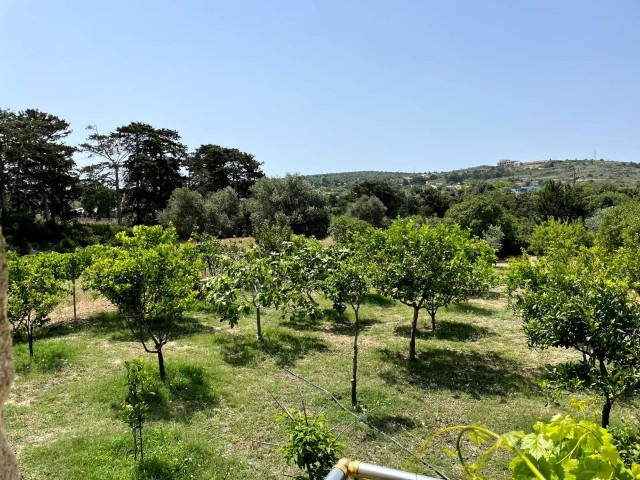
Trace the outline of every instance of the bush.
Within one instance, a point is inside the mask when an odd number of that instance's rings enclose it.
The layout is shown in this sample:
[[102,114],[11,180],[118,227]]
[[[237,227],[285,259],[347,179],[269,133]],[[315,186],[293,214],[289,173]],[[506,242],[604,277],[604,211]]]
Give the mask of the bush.
[[362,235],[371,230],[371,226],[368,222],[350,216],[340,215],[332,218],[329,229],[329,233],[336,243],[342,244],[350,242],[354,236]]

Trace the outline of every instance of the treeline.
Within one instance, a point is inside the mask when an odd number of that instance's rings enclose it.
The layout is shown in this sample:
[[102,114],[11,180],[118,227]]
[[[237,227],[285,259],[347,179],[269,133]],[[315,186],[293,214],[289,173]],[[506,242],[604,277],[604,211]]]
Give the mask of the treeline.
[[[186,239],[196,232],[222,237],[271,235],[276,227],[280,236],[298,234],[323,238],[330,234],[335,238],[359,222],[378,227],[388,227],[396,217],[409,217],[420,223],[439,223],[458,224],[477,237],[485,239],[501,254],[509,255],[528,247],[534,226],[551,218],[564,221],[582,220],[596,230],[604,209],[639,198],[639,187],[623,187],[610,183],[545,181],[539,189],[514,192],[510,183],[504,181],[490,182],[479,180],[463,186],[397,185],[374,179],[361,181],[342,191],[332,192],[317,187],[299,176],[291,175],[281,178],[267,178],[253,154],[207,143],[190,152],[177,131],[137,122],[122,126],[109,133],[102,133],[94,126],[88,126],[86,140],[75,147],[64,142],[71,132],[69,123],[54,115],[31,109],[18,112],[0,109],[0,223],[11,247],[17,251],[48,250],[70,251],[77,246],[109,242],[118,230],[135,225],[174,224],[179,236]],[[115,219],[115,225],[80,225],[74,222],[79,215]],[[74,154],[81,154],[92,160],[92,164],[79,169],[74,160]]]

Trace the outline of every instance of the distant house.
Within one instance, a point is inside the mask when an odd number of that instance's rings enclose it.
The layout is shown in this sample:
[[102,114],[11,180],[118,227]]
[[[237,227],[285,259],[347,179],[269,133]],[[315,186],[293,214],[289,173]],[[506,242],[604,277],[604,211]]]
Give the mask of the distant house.
[[497,162],[498,167],[499,166],[516,167],[523,165],[521,164],[523,163],[515,160],[502,159]]

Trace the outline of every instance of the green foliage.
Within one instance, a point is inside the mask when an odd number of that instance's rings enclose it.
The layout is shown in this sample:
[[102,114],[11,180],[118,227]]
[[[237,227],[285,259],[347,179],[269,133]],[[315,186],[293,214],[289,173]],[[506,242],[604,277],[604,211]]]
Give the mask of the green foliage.
[[[436,435],[448,432],[458,432],[456,443],[456,451],[450,453],[457,456],[469,478],[476,480],[484,480],[490,478],[482,475],[481,471],[495,453],[501,450],[506,451],[514,457],[509,466],[512,480],[608,479],[625,480],[640,478],[640,466],[634,463],[628,467],[624,464],[613,437],[607,430],[587,420],[579,420],[569,415],[556,415],[548,422],[539,421],[534,424],[532,432],[514,431],[499,435],[481,424],[449,427],[439,431]],[[467,464],[462,448],[465,438],[478,446],[488,447],[478,460]]]
[[640,367],[637,360],[640,349],[640,305],[629,296],[629,285],[612,258],[597,249],[583,249],[574,257],[567,258],[563,255],[550,255],[533,262],[525,256],[512,263],[507,279],[507,289],[515,312],[522,316],[524,323],[524,330],[530,346],[541,348],[557,347],[575,349],[583,355],[582,368],[574,371],[577,384],[597,390],[604,396],[605,401],[602,413],[602,425],[606,427],[609,422],[609,414],[614,400],[626,392],[637,390]]
[[276,213],[273,223],[266,220],[254,227],[253,234],[257,246],[265,252],[274,252],[280,250],[284,242],[288,242],[292,239],[293,232],[288,219],[284,214]]
[[608,429],[614,438],[614,442],[626,466],[630,466],[636,463],[640,463],[640,426],[637,419],[625,422],[621,427],[610,427]]
[[112,212],[116,206],[116,194],[115,190],[96,182],[83,182],[81,186],[82,193],[80,199],[80,203],[86,215],[97,219],[104,218],[108,218],[112,217]]
[[340,215],[332,217],[329,229],[329,233],[335,242],[339,244],[343,244],[350,243],[355,236],[364,235],[372,229],[371,224],[363,220],[346,215]]
[[256,181],[264,176],[260,162],[256,161],[254,155],[246,153],[234,148],[227,148],[216,145],[206,144],[197,148],[189,158],[187,163],[190,173],[190,187],[196,189],[203,195],[230,187],[243,198],[249,196],[250,188]]
[[252,307],[256,312],[257,338],[262,341],[261,318],[261,311],[262,307],[279,306],[282,301],[281,286],[284,280],[283,276],[279,274],[277,261],[272,254],[264,253],[258,247],[240,251],[236,257],[218,257],[221,265],[220,272],[206,280],[207,299],[222,321],[226,321],[232,326],[236,325],[242,315],[248,314]]
[[367,270],[363,268],[366,264],[362,256],[352,250],[341,249],[333,252],[334,262],[323,285],[326,296],[336,305],[348,305],[352,308],[355,318],[354,330],[353,365],[351,382],[352,386],[352,405],[355,409],[357,402],[358,339],[360,326],[359,311],[361,306],[370,290],[370,281]]
[[640,243],[640,202],[636,201],[631,201],[614,207],[608,208],[602,212],[600,222],[599,228],[596,235],[596,243],[611,251],[612,251],[626,243],[636,244]]
[[496,253],[500,252],[502,248],[503,242],[505,236],[500,226],[496,225],[489,225],[489,227],[482,233],[482,237],[493,249]]
[[56,276],[56,267],[48,254],[42,254],[19,256],[9,253],[7,260],[9,274],[7,312],[8,319],[17,331],[23,332],[28,338],[30,356],[33,357],[33,343],[35,331],[49,320],[48,315],[62,299],[65,292],[62,280]]
[[12,208],[22,213],[27,212],[40,215],[47,221],[59,218],[68,219],[70,215],[70,204],[78,195],[78,179],[73,158],[75,147],[64,144],[65,139],[71,134],[70,124],[57,116],[34,109],[28,109],[18,112],[0,109],[0,159],[2,166],[2,175],[0,175],[0,211]]
[[536,199],[537,212],[543,219],[548,220],[554,218],[558,220],[568,221],[572,221],[584,216],[585,210],[584,201],[578,189],[573,184],[550,180],[544,183]]
[[305,410],[304,414],[299,412],[292,415],[287,412],[277,415],[277,419],[286,423],[289,442],[278,449],[284,456],[288,463],[292,463],[305,472],[310,480],[316,480],[323,479],[339,458],[344,447],[331,432],[323,415],[319,415],[311,420]]
[[483,233],[488,230],[490,226],[499,227],[503,233],[505,242],[510,242],[515,238],[514,219],[508,212],[491,197],[487,195],[478,195],[453,206],[449,209],[444,217],[447,223],[451,225],[456,224],[465,229],[469,229],[471,234],[479,238],[483,238]]
[[158,214],[158,219],[159,223],[165,226],[172,224],[175,228],[178,235],[183,238],[187,238],[204,225],[204,200],[202,195],[198,192],[184,187],[175,189],[172,193],[168,201],[167,208]]
[[209,233],[221,237],[231,237],[241,235],[246,226],[244,211],[239,197],[235,190],[229,186],[225,188],[211,193],[206,198],[204,204],[204,230]]
[[590,247],[593,243],[593,235],[585,227],[581,222],[567,222],[560,220],[551,219],[535,227],[530,238],[529,250],[536,255],[543,255],[554,251],[561,255],[573,255],[582,247]]
[[375,227],[381,227],[383,223],[385,213],[387,208],[378,197],[374,196],[363,195],[363,196],[357,198],[348,208],[348,214],[351,216],[364,221]]
[[253,228],[262,227],[266,221],[270,226],[277,222],[276,214],[280,213],[286,217],[293,233],[321,238],[326,236],[330,218],[325,197],[314,187],[299,176],[293,175],[288,175],[283,178],[260,178],[251,189],[253,196],[246,201],[245,205],[250,217]]
[[127,384],[128,388],[126,396],[120,408],[121,415],[128,424],[131,429],[133,437],[134,458],[137,459],[138,451],[140,452],[140,459],[144,460],[143,426],[146,419],[148,408],[146,399],[151,392],[152,381],[149,370],[140,358],[136,358],[125,362],[125,366],[127,373]]
[[133,122],[128,125],[119,127],[116,132],[116,136],[123,150],[127,155],[123,163],[125,171],[124,182],[123,211],[130,215],[130,222],[136,225],[154,223],[158,212],[166,208],[169,199],[174,190],[183,185],[183,179],[180,173],[180,168],[186,157],[186,146],[180,142],[181,138],[177,131],[163,128],[155,128],[150,125],[139,122]]
[[426,309],[429,313],[435,331],[435,317],[439,308],[462,301],[487,290],[494,281],[493,267],[496,258],[492,249],[486,242],[472,238],[469,233],[456,226],[451,227],[443,225],[433,227],[426,225],[417,228],[413,222],[397,220],[388,231],[375,231],[365,242],[365,247],[374,268],[374,284],[383,294],[398,300],[414,309],[414,314],[410,347],[410,358],[415,359],[415,339],[419,309]]
[[183,313],[192,305],[197,293],[195,289],[203,264],[195,259],[194,245],[178,246],[175,229],[163,229],[159,226],[154,227],[136,226],[133,231],[133,236],[119,235],[118,239],[122,244],[122,248],[105,248],[101,255],[97,255],[93,263],[86,271],[86,286],[99,292],[116,306],[134,335],[142,344],[147,353],[157,353],[161,380],[165,377],[162,348],[170,339],[172,333],[179,325]]

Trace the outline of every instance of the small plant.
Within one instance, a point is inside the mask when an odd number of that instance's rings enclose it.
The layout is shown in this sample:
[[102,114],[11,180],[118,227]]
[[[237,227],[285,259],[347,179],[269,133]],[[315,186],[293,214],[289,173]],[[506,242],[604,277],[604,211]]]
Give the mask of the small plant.
[[141,460],[144,460],[143,435],[143,426],[146,419],[146,414],[148,407],[146,400],[147,395],[154,393],[149,390],[151,384],[151,376],[143,361],[139,357],[124,363],[127,371],[127,379],[128,389],[127,394],[121,408],[121,413],[130,426],[133,436],[134,459],[137,460],[139,451]]
[[336,462],[344,449],[344,445],[338,441],[337,437],[333,435],[327,425],[326,418],[321,414],[310,420],[308,413],[298,412],[294,414],[286,412],[278,414],[276,418],[287,423],[288,429],[289,442],[277,450],[283,454],[288,463],[293,463],[307,474],[309,480],[323,479]]

